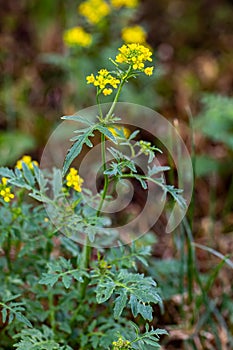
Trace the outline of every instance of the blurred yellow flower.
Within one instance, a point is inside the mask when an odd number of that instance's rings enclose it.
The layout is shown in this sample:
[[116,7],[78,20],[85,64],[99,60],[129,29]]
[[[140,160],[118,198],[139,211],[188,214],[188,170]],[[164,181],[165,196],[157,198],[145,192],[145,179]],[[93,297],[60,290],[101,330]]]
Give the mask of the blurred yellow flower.
[[114,137],[119,137],[120,135],[118,131],[118,130],[122,132],[123,131],[125,138],[128,138],[129,137],[131,133],[129,129],[125,127],[119,126],[113,125],[115,126],[109,127],[108,126],[108,130],[112,133]]
[[3,177],[2,177],[0,185],[0,196],[3,197],[4,201],[8,203],[9,202],[14,198],[14,194],[11,193],[11,187],[7,186],[7,180],[8,182],[7,178]]
[[18,160],[15,167],[19,169],[20,171],[23,167],[22,166],[23,161],[32,171],[34,169],[33,165],[36,166],[38,166],[39,165],[37,161],[32,160],[31,156],[25,155],[19,160]]
[[68,187],[72,187],[75,191],[80,192],[82,191],[81,187],[84,181],[78,174],[78,171],[74,168],[70,168],[70,170],[66,177],[66,184]]
[[127,27],[123,28],[121,35],[124,42],[129,43],[137,43],[142,44],[146,42],[147,35],[145,31],[142,26],[136,25],[135,26]]
[[97,24],[105,17],[110,13],[110,8],[108,4],[103,0],[88,0],[81,3],[78,8],[78,12],[83,16],[92,24]]
[[92,38],[91,34],[87,33],[82,27],[78,26],[77,26],[75,27],[74,27],[65,31],[63,35],[63,39],[66,45],[69,46],[77,46],[88,47],[92,42]]
[[113,7],[117,8],[124,7],[122,6],[129,8],[136,8],[138,5],[139,1],[137,0],[111,0],[111,3]]

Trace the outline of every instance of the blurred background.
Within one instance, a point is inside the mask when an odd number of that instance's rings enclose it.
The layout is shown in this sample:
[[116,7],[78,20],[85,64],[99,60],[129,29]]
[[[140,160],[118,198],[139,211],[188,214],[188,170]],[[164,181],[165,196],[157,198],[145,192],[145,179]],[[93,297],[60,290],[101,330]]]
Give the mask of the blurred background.
[[[233,80],[233,41],[232,0],[200,0],[193,1],[171,0],[114,0],[110,1],[48,0],[41,1],[10,0],[1,2],[0,14],[0,166],[13,166],[18,158],[25,154],[29,154],[38,161],[50,134],[59,123],[61,115],[68,115],[88,106],[95,104],[95,91],[87,85],[85,77],[91,73],[96,73],[101,67],[111,67],[108,57],[115,57],[118,47],[124,43],[135,41],[148,45],[154,51],[155,71],[153,77],[139,79],[124,90],[120,100],[144,105],[156,110],[176,125],[185,141],[193,157],[196,180],[194,194],[196,203],[193,208],[193,233],[198,242],[231,257],[233,246],[233,102],[232,94]],[[226,268],[215,286],[211,291],[230,333],[233,333],[232,269]],[[159,235],[154,255],[158,259],[175,258],[178,249],[171,236]],[[198,268],[204,273],[220,261],[208,251],[197,249]],[[172,307],[164,319],[164,324],[181,324],[175,296],[178,292],[175,288],[173,294],[167,297]],[[227,344],[227,331],[219,326],[216,332],[220,332],[221,346],[213,347],[206,342],[200,349],[230,349]],[[182,343],[188,336],[183,329],[182,334],[174,331],[172,340],[166,349],[182,348]],[[158,279],[165,274],[166,280],[177,275],[174,265],[160,266],[160,275],[154,277]],[[212,344],[211,331],[209,343]]]

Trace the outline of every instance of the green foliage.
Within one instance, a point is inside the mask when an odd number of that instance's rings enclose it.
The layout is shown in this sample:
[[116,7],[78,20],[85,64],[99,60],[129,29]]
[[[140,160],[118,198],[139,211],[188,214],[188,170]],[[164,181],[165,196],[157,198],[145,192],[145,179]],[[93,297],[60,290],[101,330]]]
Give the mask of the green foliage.
[[25,311],[25,307],[23,302],[12,301],[16,299],[21,295],[16,295],[3,300],[3,302],[0,302],[1,311],[2,317],[2,322],[4,323],[8,322],[8,324],[11,324],[15,318],[20,322],[29,327],[33,327],[30,321],[21,313]]
[[152,320],[152,308],[151,304],[160,302],[162,302],[156,288],[156,284],[150,277],[146,277],[142,274],[132,273],[122,269],[118,274],[117,272],[111,273],[110,271],[102,276],[99,274],[94,275],[97,284],[96,293],[97,302],[100,304],[105,302],[112,297],[113,293],[117,296],[114,302],[114,317],[118,319],[127,305],[130,306],[133,316],[135,317],[140,313],[145,320]]
[[[24,349],[47,350],[51,349],[70,350],[78,348],[83,350],[128,348],[141,350],[148,347],[159,348],[159,336],[167,334],[164,330],[152,328],[154,305],[158,304],[162,310],[162,302],[156,282],[147,273],[150,246],[137,242],[124,246],[118,230],[112,227],[111,217],[102,214],[103,203],[112,197],[110,186],[123,178],[137,179],[145,190],[149,181],[153,182],[163,190],[164,194],[170,193],[177,202],[184,207],[185,203],[180,190],[166,184],[160,173],[170,169],[166,166],[151,165],[156,153],[161,151],[154,145],[142,140],[131,142],[141,134],[137,130],[127,138],[122,130],[115,134],[110,128],[121,120],[113,112],[123,85],[131,78],[137,76],[141,71],[134,72],[133,64],[119,71],[119,86],[108,112],[105,115],[99,103],[99,112],[94,123],[85,120],[80,116],[66,116],[62,119],[80,122],[86,127],[74,131],[76,135],[70,140],[74,142],[68,152],[64,164],[63,171],[54,168],[51,173],[46,169],[42,171],[33,161],[29,163],[21,161],[21,166],[14,169],[0,168],[0,174],[15,193],[15,200],[10,203],[2,202],[0,210],[4,218],[0,224],[4,234],[0,237],[3,254],[0,261],[4,269],[0,276],[3,286],[3,295],[10,289],[10,295],[0,303],[1,308],[2,322],[7,325],[4,341],[11,339],[16,334],[17,343],[11,345],[20,350]],[[96,133],[101,134],[101,144],[103,189],[95,196],[89,189],[76,188],[74,184],[81,180],[77,170],[71,168],[68,176],[66,174],[71,164],[80,154],[85,146],[91,148],[94,144],[91,139]],[[138,174],[136,158],[142,156],[147,160],[147,174]],[[83,249],[73,239],[81,233],[84,238]],[[104,251],[97,245],[103,240],[106,245],[115,246]],[[109,152],[113,160],[110,164],[106,163],[106,153]],[[116,146],[106,148],[106,137]],[[32,204],[27,204],[25,194],[29,194]],[[51,228],[49,218],[55,223],[56,228]],[[60,229],[65,236],[60,237]],[[151,328],[146,322],[151,322]]]
[[13,346],[18,350],[26,350],[24,349],[31,350],[71,350],[73,349],[69,346],[60,344],[54,340],[54,335],[51,329],[50,330],[47,326],[43,325],[41,331],[36,329],[32,329],[22,330],[22,332],[13,338],[21,338],[21,340]]
[[[13,164],[22,154],[31,150],[35,147],[35,141],[33,137],[24,133],[21,133],[17,131],[13,132],[14,131],[8,132],[5,131],[0,133],[0,166],[5,166],[9,164]],[[17,147],[14,146],[17,144]]]
[[44,273],[43,276],[39,282],[41,284],[48,285],[52,287],[53,287],[55,283],[57,283],[60,278],[63,284],[66,289],[70,288],[72,281],[73,278],[77,281],[81,282],[82,284],[83,280],[83,276],[87,276],[88,278],[88,274],[84,271],[80,270],[80,268],[75,269],[74,270],[72,265],[71,264],[70,260],[67,260],[62,257],[60,257],[58,261],[53,261],[50,263],[48,263],[49,271],[48,273]]
[[233,135],[232,131],[233,125],[233,98],[228,97],[219,95],[212,95],[208,94],[202,98],[203,108],[201,113],[197,118],[196,127],[200,130],[207,136],[211,139],[217,142],[221,142],[228,146],[233,151]]

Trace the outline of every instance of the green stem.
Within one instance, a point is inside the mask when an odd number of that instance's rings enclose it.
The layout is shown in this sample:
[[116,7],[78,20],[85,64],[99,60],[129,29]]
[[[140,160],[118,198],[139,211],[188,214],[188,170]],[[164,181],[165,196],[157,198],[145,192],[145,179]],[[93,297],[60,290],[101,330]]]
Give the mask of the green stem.
[[102,111],[99,97],[100,93],[97,87],[96,101],[98,106],[100,120],[103,120],[103,115]]
[[[109,180],[108,175],[104,174],[104,185],[103,190],[101,195],[101,199],[97,210],[97,217],[100,216],[100,213],[104,203],[105,197],[106,197],[109,184]],[[104,172],[106,169],[106,158],[105,141],[105,135],[103,134],[101,134],[101,148],[102,162],[102,166]]]
[[[80,266],[81,269],[88,269],[89,267],[91,255],[91,248],[89,239],[87,236],[86,240],[85,245],[82,252],[82,256]],[[128,71],[122,79],[114,99],[112,104],[104,120],[105,123],[107,123],[109,118],[111,118],[123,86],[131,70],[131,67],[129,67]],[[101,195],[101,199],[98,207],[96,216],[99,217],[107,194],[109,184],[109,180],[108,176],[104,173],[104,185],[103,190]],[[101,133],[101,149],[102,163],[103,173],[106,169],[106,160],[105,139],[105,135]],[[84,282],[79,284],[79,293],[81,300],[84,298],[89,280],[88,277],[84,278]],[[99,97],[98,90],[96,97],[101,119],[103,119],[102,112],[100,105]]]
[[119,86],[116,94],[112,104],[106,116],[105,121],[106,122],[108,122],[108,119],[111,118],[112,115],[115,108],[116,104],[118,101],[119,96],[123,87],[123,86],[127,80],[128,76],[129,77],[132,67],[130,65],[125,75],[122,79]]
[[4,251],[5,251],[5,255],[6,259],[9,272],[9,274],[12,270],[12,264],[10,255],[11,249],[11,236],[10,232],[8,232],[7,243],[7,245]]
[[51,327],[53,331],[54,333],[56,329],[55,313],[54,300],[53,296],[53,292],[51,290],[48,297],[49,305],[49,319]]
[[[87,235],[85,244],[83,248],[81,261],[80,264],[80,269],[87,270],[89,267],[91,255],[91,249],[90,242],[88,237]],[[79,287],[79,291],[80,299],[83,300],[85,296],[86,292],[86,289],[89,282],[89,278],[88,277],[84,277],[84,281],[81,283],[80,281]]]

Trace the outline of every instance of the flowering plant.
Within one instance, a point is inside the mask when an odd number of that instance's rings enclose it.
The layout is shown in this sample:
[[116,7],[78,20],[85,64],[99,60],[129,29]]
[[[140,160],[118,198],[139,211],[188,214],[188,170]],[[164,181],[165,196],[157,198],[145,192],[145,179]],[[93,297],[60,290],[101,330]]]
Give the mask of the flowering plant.
[[[143,244],[144,238],[125,246],[124,241],[118,234],[110,235],[111,220],[102,214],[102,210],[113,194],[111,186],[123,179],[136,179],[145,190],[149,182],[156,184],[165,192],[169,192],[180,205],[185,205],[179,191],[172,186],[168,186],[158,174],[168,167],[150,166],[158,149],[150,143],[142,140],[134,140],[140,134],[137,130],[132,132],[120,124],[120,118],[115,115],[115,108],[123,86],[141,73],[150,76],[153,71],[153,66],[146,67],[146,62],[152,62],[152,52],[141,44],[128,44],[121,47],[116,58],[111,60],[114,66],[114,70],[101,69],[97,75],[92,74],[87,77],[87,83],[95,85],[97,92],[98,115],[93,123],[78,116],[67,116],[62,119],[85,123],[87,127],[77,130],[73,144],[67,153],[62,172],[58,169],[53,169],[52,175],[39,169],[38,164],[26,155],[18,162],[14,170],[1,167],[2,185],[0,194],[3,198],[1,210],[4,219],[1,225],[9,228],[1,239],[6,259],[6,273],[9,279],[4,279],[0,305],[5,338],[14,338],[14,347],[19,350],[61,349],[65,350],[80,349],[148,349],[152,347],[158,348],[159,336],[166,334],[165,330],[153,328],[153,305],[159,304],[162,309],[162,302],[155,280],[143,274],[143,265],[147,266],[147,258],[150,253],[150,247]],[[90,190],[85,189],[85,181],[71,164],[77,159],[85,145],[92,147],[92,138],[95,132],[99,132],[101,136],[102,174],[103,186],[98,195],[93,195]],[[141,153],[147,157],[148,173],[142,174],[138,172],[135,161]],[[24,204],[23,199],[25,191],[29,191],[31,197],[45,205],[32,210],[30,205]],[[116,92],[109,110],[105,113],[100,102],[100,98]],[[73,237],[75,232],[82,233],[85,241],[82,248]],[[99,238],[108,240],[108,246],[113,246],[104,251],[102,247],[98,246]],[[126,145],[130,150],[130,157],[119,150],[120,145]],[[11,193],[12,186],[20,188],[20,193],[15,192],[16,201]],[[106,152],[110,152],[113,159],[110,163],[106,161]],[[110,140],[114,147],[106,147],[106,139]],[[22,274],[30,263],[30,272]],[[56,229],[52,228],[49,217],[56,225]],[[3,214],[7,209],[10,214],[8,218]],[[13,286],[8,290],[11,279]],[[20,272],[20,280],[15,281]],[[15,251],[14,258],[10,255]],[[63,232],[62,238],[58,232]],[[20,293],[15,292],[20,287]],[[62,184],[62,173],[64,180]]]

